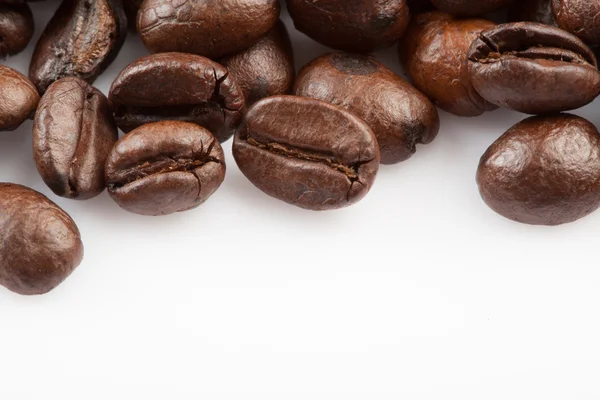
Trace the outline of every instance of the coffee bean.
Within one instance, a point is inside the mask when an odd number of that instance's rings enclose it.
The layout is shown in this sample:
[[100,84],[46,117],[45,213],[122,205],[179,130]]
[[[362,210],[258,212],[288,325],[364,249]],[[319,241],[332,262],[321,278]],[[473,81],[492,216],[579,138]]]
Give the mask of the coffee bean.
[[222,149],[216,138],[207,130],[195,124],[176,121],[163,121],[141,126],[119,140],[109,155],[106,166],[106,180],[110,196],[125,210],[142,215],[164,215],[187,210],[197,207],[206,201],[219,187],[224,179],[226,168]]
[[326,210],[340,208],[353,204],[365,196],[374,182],[379,166],[379,152],[374,134],[364,122],[341,108],[318,100],[289,96],[275,96],[259,101],[248,111],[233,143],[233,154],[241,171],[252,183],[267,194],[291,204],[310,210]]
[[0,131],[11,131],[17,128],[27,119],[32,117],[40,99],[37,91],[33,84],[23,75],[14,69],[1,65],[0,66]]
[[507,6],[516,0],[435,0],[430,0],[439,10],[456,15],[465,16],[476,16],[486,14],[500,9]]
[[230,76],[226,68],[204,57],[180,53],[163,53],[141,58],[127,66],[118,76],[110,89],[109,98],[112,105],[117,124],[125,133],[144,124],[164,120],[180,120],[196,123],[207,128],[222,142],[230,137],[241,120],[245,107],[244,95],[241,89]]
[[280,7],[279,0],[144,0],[138,13],[137,28],[145,45],[152,53],[173,52],[191,53],[213,58],[218,58],[238,52],[248,47],[273,28],[279,17]]
[[0,58],[4,58],[8,56],[17,54],[26,48],[34,32],[34,25],[33,16],[28,5],[24,4],[12,5],[4,4],[0,4]]
[[224,59],[219,62],[227,69],[233,79],[237,82],[244,94],[247,107],[263,98],[275,95],[290,93],[295,75],[294,60],[290,38],[284,24],[280,20],[270,32],[249,48],[233,56]]
[[390,0],[384,1],[362,0],[335,0],[323,1],[287,0],[288,9],[296,28],[318,42],[330,47],[351,52],[371,52],[377,48],[390,46],[399,40],[406,30],[410,18],[406,0]]
[[555,225],[571,222],[588,215],[600,206],[600,135],[595,127],[582,117],[566,114],[559,115],[531,117],[515,125],[493,144],[482,157],[477,174],[477,180],[481,194],[485,202],[496,212],[510,219],[528,224]]
[[417,16],[411,25],[404,41],[400,43],[399,51],[401,60],[414,85],[437,105],[444,110],[453,114],[461,116],[477,116],[497,108],[479,96],[471,84],[467,67],[467,53],[473,40],[477,38],[480,32],[496,25],[492,22],[480,19],[456,19],[450,15],[439,12],[432,12]]
[[40,193],[16,184],[0,183],[0,255],[0,284],[14,292],[25,295],[36,295],[48,292],[64,281],[81,262],[83,255],[83,247],[78,229],[73,220],[59,207]]
[[469,73],[473,86],[481,96],[491,103],[525,113],[536,114],[551,113],[579,108],[591,102],[600,92],[600,75],[594,53],[578,38],[560,29],[536,23],[524,22],[503,24],[481,33],[480,37],[474,41],[469,52]]
[[82,200],[95,197],[105,189],[104,174],[104,165],[108,155],[118,138],[117,130],[108,101],[102,93],[79,78],[63,78],[50,86],[42,98],[36,113],[33,131],[33,146],[36,165],[41,177],[54,193],[63,197]]
[[600,15],[600,2],[596,0],[552,0],[552,6],[553,12],[557,25],[561,28],[576,35],[586,42],[592,44],[600,44],[600,24],[598,20],[598,15]]
[[351,112],[365,121],[375,133],[381,154],[381,163],[392,164],[407,160],[415,153],[417,143],[429,144],[437,135],[439,128],[439,118],[436,107],[420,92],[372,57],[335,53],[321,56],[301,69],[294,86],[294,94],[305,97],[310,97],[337,105]]
[[74,76],[91,83],[107,68],[117,55],[125,39],[127,31],[126,19],[121,0],[64,0],[48,24],[37,44],[30,65],[29,76],[42,94],[51,83],[63,77]]

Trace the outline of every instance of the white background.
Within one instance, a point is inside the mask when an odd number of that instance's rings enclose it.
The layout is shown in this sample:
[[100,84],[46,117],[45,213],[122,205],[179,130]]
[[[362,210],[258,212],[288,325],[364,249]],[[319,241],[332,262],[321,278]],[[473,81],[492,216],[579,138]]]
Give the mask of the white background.
[[[85,203],[55,197],[43,184],[32,161],[30,121],[17,131],[0,133],[0,180],[20,183],[40,190],[67,210],[78,223],[85,245],[85,259],[73,275],[55,291],[42,297],[20,297],[0,287],[0,398],[9,400],[32,399],[370,399],[501,399],[599,399],[600,362],[600,266],[598,261],[600,212],[573,224],[553,228],[519,225],[495,215],[480,199],[474,177],[479,158],[488,146],[523,115],[501,110],[475,119],[461,119],[441,112],[442,129],[434,144],[422,146],[410,161],[394,166],[383,166],[373,191],[359,204],[340,211],[321,213],[304,211],[274,200],[254,188],[240,173],[231,156],[231,141],[225,144],[228,172],[223,186],[203,207],[190,212],[159,218],[137,216],[121,210],[106,194]],[[137,36],[130,35],[116,62],[95,83],[105,94],[120,69],[146,52]],[[292,33],[298,66],[327,51],[301,34]],[[57,5],[56,1],[31,5],[37,17],[35,41]],[[5,63],[26,73],[33,46]],[[400,73],[395,48],[378,54],[383,62]],[[598,102],[577,112],[599,124]]]

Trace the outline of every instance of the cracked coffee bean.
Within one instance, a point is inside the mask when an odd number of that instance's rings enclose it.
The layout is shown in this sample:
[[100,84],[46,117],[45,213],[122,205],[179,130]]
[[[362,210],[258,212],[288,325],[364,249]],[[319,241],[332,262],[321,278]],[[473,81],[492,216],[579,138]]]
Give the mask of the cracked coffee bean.
[[290,38],[283,22],[279,21],[276,26],[270,32],[249,48],[235,55],[219,61],[228,71],[243,91],[246,101],[248,107],[261,99],[270,96],[290,93],[295,76],[294,58]]
[[493,22],[481,19],[456,19],[448,14],[436,12],[418,15],[412,22],[404,41],[400,43],[399,50],[401,60],[405,70],[411,78],[414,86],[445,111],[460,116],[477,116],[498,107],[484,100],[475,90],[471,84],[467,66],[467,54],[473,40],[479,36],[480,32],[495,26]]
[[280,7],[279,0],[217,0],[145,0],[140,7],[137,22],[137,29],[146,47],[151,53],[178,52],[195,54],[214,59],[238,52],[250,46],[274,27],[280,15]]
[[13,292],[25,295],[34,295],[43,294],[53,289],[65,280],[81,262],[83,255],[83,246],[78,228],[68,214],[40,193],[16,184],[0,183],[0,249],[0,284]]
[[482,157],[477,174],[477,182],[483,199],[493,210],[507,218],[520,222],[539,225],[556,225],[571,222],[581,218],[596,210],[600,205],[600,135],[595,127],[582,117],[566,114],[557,115],[531,117],[517,124],[510,129],[492,145]]
[[558,26],[563,29],[574,34],[586,42],[592,44],[600,44],[600,22],[599,18],[600,12],[600,1],[596,0],[552,0],[552,7],[555,20]]
[[27,118],[32,118],[40,99],[39,95],[35,87],[26,76],[15,70],[0,64],[0,131],[11,131],[17,129]]
[[63,197],[82,200],[97,196],[105,189],[104,174],[104,165],[109,153],[117,140],[118,134],[107,99],[102,93],[79,78],[63,78],[50,86],[42,98],[36,113],[33,131],[33,146],[36,165],[43,180],[54,193]]
[[352,114],[336,106],[317,100],[292,96],[274,96],[257,102],[247,113],[233,143],[233,155],[241,171],[253,184],[268,195],[305,209],[316,210],[327,210],[345,207],[357,202],[367,194],[375,179],[379,166],[379,152],[374,134],[364,122]]
[[469,52],[469,73],[472,84],[479,94],[491,103],[525,113],[540,114],[570,110],[582,107],[595,99],[600,92],[600,74],[594,54],[580,39],[558,28],[536,23],[522,22],[500,25],[484,32],[474,41]]
[[304,33],[321,44],[337,49],[352,52],[367,53],[381,47],[388,47],[394,44],[404,35],[410,19],[409,12],[406,0],[356,0],[352,1],[344,0],[315,1],[297,0],[287,0],[288,9],[297,30]]
[[181,53],[162,53],[141,58],[127,66],[117,77],[110,90],[109,97],[117,124],[126,133],[144,124],[163,120],[178,120],[196,123],[208,129],[222,142],[231,137],[242,118],[245,108],[244,94],[225,67],[201,56]]
[[106,166],[106,178],[109,194],[120,207],[134,213],[153,216],[164,215],[187,210],[197,207],[206,201],[219,187],[224,179],[226,170],[223,151],[217,139],[207,130],[195,124],[176,121],[162,121],[141,126],[119,140],[109,155]]
[[20,52],[26,48],[33,35],[34,29],[34,23],[33,16],[29,7],[27,4],[9,5],[0,3],[0,58],[4,58],[8,56],[14,55]]
[[431,1],[435,7],[444,12],[450,13],[454,15],[465,16],[474,16],[483,15],[500,9],[507,6],[516,0],[431,0]]
[[116,57],[124,42],[127,32],[126,19],[121,0],[63,0],[60,6],[44,31],[35,48],[30,65],[29,76],[42,94],[51,83],[63,77],[74,76],[82,79],[91,84],[112,62]]
[[436,108],[424,95],[372,57],[339,53],[323,55],[302,68],[294,85],[294,95],[313,98],[337,105],[351,112],[365,121],[375,133],[379,146],[382,164],[392,164],[407,160],[415,153],[417,143],[428,144],[435,138],[439,129],[439,116]]

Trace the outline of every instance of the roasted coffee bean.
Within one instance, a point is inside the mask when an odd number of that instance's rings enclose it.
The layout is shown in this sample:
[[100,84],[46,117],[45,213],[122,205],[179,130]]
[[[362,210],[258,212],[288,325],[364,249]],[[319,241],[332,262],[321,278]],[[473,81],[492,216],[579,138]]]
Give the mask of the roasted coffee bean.
[[40,99],[37,91],[33,84],[23,75],[19,72],[6,66],[0,65],[0,131],[10,131],[16,129],[28,118],[32,118],[36,108]]
[[406,0],[337,0],[321,1],[287,0],[288,9],[296,28],[318,42],[330,47],[351,52],[371,52],[377,48],[391,46],[401,38],[406,30],[410,18]]
[[4,58],[8,56],[17,54],[26,48],[34,32],[34,25],[33,16],[29,7],[27,4],[11,5],[0,3],[0,58]]
[[78,228],[68,214],[40,193],[16,184],[0,183],[0,252],[0,284],[14,292],[25,295],[43,294],[53,289],[65,280],[80,263],[83,256],[83,247]]
[[593,101],[600,92],[600,74],[594,54],[580,39],[560,29],[542,24],[528,22],[501,24],[484,32],[473,43],[469,52],[469,74],[473,86],[481,96],[491,103],[525,113],[540,114],[576,109]]
[[238,83],[244,94],[247,107],[264,98],[275,95],[290,93],[295,76],[294,59],[290,39],[284,24],[280,20],[274,29],[249,48],[235,55],[220,61],[223,66],[227,68],[232,78]]
[[108,155],[118,138],[117,130],[108,101],[102,93],[79,78],[63,78],[50,86],[42,98],[36,113],[33,131],[33,146],[36,165],[43,180],[54,193],[63,197],[82,200],[95,197],[105,189],[104,174],[104,166]]
[[481,194],[485,202],[496,212],[510,219],[528,224],[555,225],[571,222],[583,217],[600,207],[600,135],[595,127],[582,117],[566,114],[559,115],[530,117],[514,126],[495,142],[482,157],[477,174],[477,180]]
[[74,76],[91,83],[107,68],[117,55],[125,39],[127,31],[126,19],[121,0],[63,0],[60,6],[46,28],[38,42],[34,51],[30,66],[29,76],[42,94],[51,83],[63,77]]
[[461,16],[476,16],[486,14],[500,9],[514,2],[516,0],[431,0],[432,3],[441,11]]
[[240,169],[251,182],[266,194],[302,208],[313,210],[326,210],[340,208],[353,204],[365,196],[374,182],[379,166],[379,152],[374,134],[364,122],[352,114],[336,106],[317,100],[292,96],[275,96],[259,101],[248,111],[233,143],[233,154]]
[[162,121],[142,126],[120,139],[110,153],[106,166],[106,178],[109,194],[119,206],[128,211],[144,215],[164,215],[187,210],[197,207],[206,201],[219,187],[224,179],[226,168],[222,149],[217,139],[206,129],[194,124],[177,121]]
[[600,44],[600,22],[598,17],[600,14],[600,1],[596,0],[552,0],[552,6],[555,19],[559,27],[578,36],[586,42],[593,44]]
[[208,129],[222,142],[230,138],[240,121],[245,110],[245,104],[243,92],[224,67],[206,58],[195,55],[179,53],[163,53],[141,58],[127,66],[119,75],[110,89],[109,97],[117,124],[126,133],[144,124],[161,120],[181,120],[196,123]]
[[453,114],[461,116],[478,116],[485,112],[498,108],[480,97],[470,83],[467,65],[467,54],[472,41],[478,37],[480,32],[496,25],[492,22],[480,19],[456,19],[448,14],[437,12],[432,12],[417,16],[411,25],[404,41],[399,46],[400,57],[405,70],[411,78],[414,85],[437,105],[444,110]]
[[556,26],[556,20],[555,20],[552,8],[552,0],[521,0],[514,3],[509,9],[509,21],[516,22],[526,21],[542,23],[547,25]]
[[374,132],[380,149],[382,164],[392,164],[407,160],[415,153],[417,143],[429,144],[437,135],[439,128],[439,116],[436,108],[424,95],[372,57],[335,53],[322,56],[302,68],[294,85],[294,95],[313,98],[331,103],[346,109],[364,120]]
[[279,17],[280,11],[279,0],[144,0],[138,13],[137,28],[145,45],[152,53],[171,52],[179,52],[196,54],[212,58],[218,58],[238,52],[248,47],[273,28]]
[[141,5],[144,0],[123,0],[123,4],[129,28],[135,31],[136,27],[137,15]]

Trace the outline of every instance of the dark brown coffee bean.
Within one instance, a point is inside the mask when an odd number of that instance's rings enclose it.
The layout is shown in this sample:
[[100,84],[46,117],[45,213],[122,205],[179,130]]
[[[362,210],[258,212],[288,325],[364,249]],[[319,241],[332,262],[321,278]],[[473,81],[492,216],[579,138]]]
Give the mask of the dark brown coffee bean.
[[284,24],[280,20],[274,29],[249,48],[235,55],[220,61],[223,66],[227,68],[233,79],[238,83],[244,94],[247,107],[263,98],[275,95],[290,93],[295,76],[294,59],[290,39]]
[[14,69],[0,65],[0,131],[10,131],[16,129],[28,118],[32,118],[39,101],[39,95],[36,89],[29,79]]
[[95,197],[105,189],[104,174],[104,166],[109,153],[118,138],[117,130],[108,101],[102,93],[79,78],[63,78],[50,86],[42,98],[36,113],[33,131],[33,146],[36,165],[43,180],[54,193],[63,197],[82,200]]
[[477,38],[480,32],[496,25],[492,22],[480,19],[456,19],[448,14],[437,12],[432,12],[417,16],[411,25],[404,41],[400,43],[399,52],[405,70],[411,78],[414,85],[437,105],[444,110],[453,114],[461,116],[478,116],[485,112],[498,108],[480,97],[470,83],[467,65],[467,53],[473,40]]
[[176,121],[162,121],[142,126],[120,139],[110,154],[106,166],[106,178],[109,194],[119,206],[128,211],[144,215],[164,215],[187,210],[197,207],[203,203],[218,189],[225,177],[225,164],[223,151],[217,139],[207,130],[195,124]]
[[0,58],[2,58],[19,53],[26,48],[34,32],[34,25],[33,16],[29,7],[27,4],[14,5],[0,4]]
[[469,52],[469,73],[473,86],[481,96],[491,103],[525,113],[536,114],[551,113],[579,108],[591,102],[600,92],[600,75],[594,53],[578,38],[560,29],[542,24],[527,22],[503,24],[481,33],[480,37],[474,41]]
[[191,53],[213,58],[218,58],[238,52],[248,47],[273,28],[279,17],[280,5],[278,0],[146,0],[141,5],[138,15],[137,28],[145,45],[152,53],[171,52]]
[[410,17],[406,0],[337,0],[321,1],[287,0],[288,9],[296,28],[318,42],[330,47],[351,52],[370,52],[380,47],[387,47],[397,42],[403,35],[406,30]]
[[16,184],[0,183],[0,255],[0,284],[14,292],[25,295],[43,294],[53,289],[65,280],[80,263],[83,256],[83,246],[78,228],[68,214],[40,193]]
[[429,144],[437,135],[439,128],[439,118],[436,107],[420,92],[372,57],[335,53],[320,57],[302,68],[294,85],[294,94],[305,97],[310,97],[337,105],[351,112],[365,121],[375,133],[380,150],[382,164],[392,164],[407,160],[415,153],[417,143]]
[[583,118],[566,114],[542,117],[531,117],[512,127],[490,147],[482,157],[477,174],[477,180],[481,194],[485,202],[496,212],[510,219],[528,224],[555,225],[571,222],[588,215],[600,206],[600,135],[594,126]]
[[224,67],[206,58],[195,55],[179,53],[163,53],[141,58],[127,66],[118,76],[110,89],[109,98],[112,105],[117,125],[126,133],[144,124],[163,120],[180,120],[196,123],[208,129],[222,142],[230,138],[240,121],[245,110],[245,104],[243,92]]
[[507,6],[516,0],[431,0],[432,3],[439,9],[444,12],[462,16],[474,16],[483,15],[500,9]]
[[574,34],[590,44],[600,44],[600,23],[599,19],[600,11],[600,1],[596,0],[552,0],[552,7],[555,19],[559,27]]
[[31,61],[29,75],[39,91],[43,93],[51,83],[63,77],[74,76],[91,83],[107,68],[117,55],[125,39],[127,31],[126,19],[122,5],[121,0],[64,0],[48,24],[37,44]]
[[379,152],[374,134],[364,122],[352,114],[336,106],[317,100],[291,96],[275,96],[257,102],[247,113],[233,143],[233,154],[240,169],[251,182],[266,194],[302,208],[313,210],[325,210],[341,208],[357,202],[367,194],[375,179],[379,165]]
[[509,21],[514,22],[520,22],[525,21],[542,23],[547,25],[556,26],[556,21],[552,9],[552,0],[522,0],[513,4],[509,9]]

